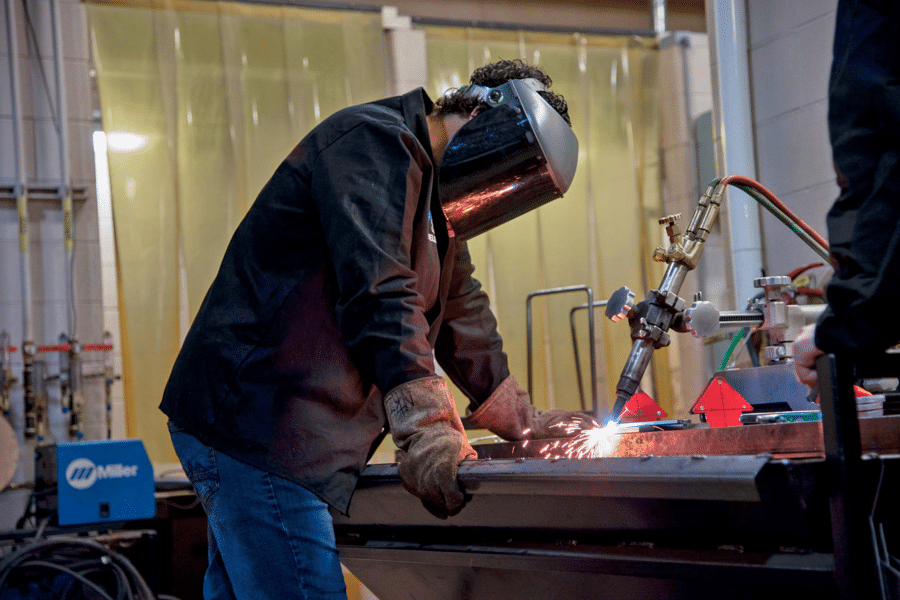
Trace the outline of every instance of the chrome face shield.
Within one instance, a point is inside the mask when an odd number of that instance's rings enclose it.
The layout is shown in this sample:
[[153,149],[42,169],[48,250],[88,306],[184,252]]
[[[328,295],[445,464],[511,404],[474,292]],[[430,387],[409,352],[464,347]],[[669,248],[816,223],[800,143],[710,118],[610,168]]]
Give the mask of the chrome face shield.
[[448,143],[440,169],[440,194],[443,210],[455,235],[464,240],[469,239],[561,196],[569,189],[577,165],[578,143],[571,126],[535,91],[544,87],[536,80],[513,80],[495,88],[480,88],[473,85],[473,91],[484,95],[484,101],[493,108],[480,114],[464,125]]

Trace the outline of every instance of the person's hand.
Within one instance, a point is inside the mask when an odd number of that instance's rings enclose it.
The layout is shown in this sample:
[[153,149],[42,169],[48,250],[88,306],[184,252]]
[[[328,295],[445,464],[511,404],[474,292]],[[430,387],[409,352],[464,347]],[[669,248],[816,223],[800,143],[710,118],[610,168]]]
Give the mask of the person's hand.
[[793,343],[793,355],[795,375],[798,381],[812,388],[818,386],[818,376],[816,370],[816,360],[825,353],[815,345],[815,323],[804,327],[800,334]]
[[426,509],[438,518],[445,519],[460,512],[468,499],[457,479],[459,462],[478,456],[469,444],[448,385],[439,375],[414,380],[396,387],[385,395],[384,403],[393,439],[402,452],[398,471],[404,487],[421,500]]
[[477,427],[486,429],[508,441],[572,437],[584,430],[600,426],[592,418],[582,413],[557,409],[542,411],[532,405],[528,393],[520,388],[511,374],[497,388],[475,411],[467,416],[469,422]]

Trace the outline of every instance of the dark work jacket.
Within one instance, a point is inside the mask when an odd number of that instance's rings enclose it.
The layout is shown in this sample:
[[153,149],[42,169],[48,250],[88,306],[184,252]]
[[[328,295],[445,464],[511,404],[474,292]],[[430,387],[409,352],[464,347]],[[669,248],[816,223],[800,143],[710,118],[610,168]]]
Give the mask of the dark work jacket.
[[360,472],[387,431],[382,394],[403,383],[435,374],[434,357],[475,406],[486,398],[510,372],[487,297],[474,277],[467,248],[448,232],[437,194],[437,178],[425,117],[432,103],[421,89],[405,95],[338,111],[305,137],[276,170],[236,230],[217,275],[202,304],[175,363],[160,407],[170,420],[211,447],[257,467],[299,483],[345,514]]
[[900,302],[900,3],[896,0],[840,0],[838,7],[829,93],[829,127],[835,165],[842,190],[827,217],[831,253],[837,270],[826,289],[828,305],[816,328],[816,346],[827,352],[870,352],[882,350],[900,341],[900,321],[893,317]]

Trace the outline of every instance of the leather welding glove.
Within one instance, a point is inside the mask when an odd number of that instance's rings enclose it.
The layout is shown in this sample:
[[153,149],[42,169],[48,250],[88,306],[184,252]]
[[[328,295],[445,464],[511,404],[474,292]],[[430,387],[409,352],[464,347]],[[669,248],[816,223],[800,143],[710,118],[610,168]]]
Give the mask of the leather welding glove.
[[529,394],[519,387],[514,377],[510,374],[476,410],[467,416],[469,422],[480,428],[486,429],[508,441],[573,437],[583,430],[599,426],[594,419],[582,413],[557,409],[542,411],[531,404]]
[[459,462],[478,456],[469,444],[447,382],[438,375],[414,380],[397,386],[385,395],[384,403],[393,439],[403,453],[399,466],[399,475],[405,488],[421,500],[426,509],[438,518],[445,519],[460,512],[467,500],[457,478]]

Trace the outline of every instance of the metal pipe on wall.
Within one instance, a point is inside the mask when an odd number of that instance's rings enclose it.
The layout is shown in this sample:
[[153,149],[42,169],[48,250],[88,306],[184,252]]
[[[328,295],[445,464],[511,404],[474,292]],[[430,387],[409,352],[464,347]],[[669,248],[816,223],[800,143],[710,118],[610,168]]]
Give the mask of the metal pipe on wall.
[[27,177],[26,173],[20,76],[18,54],[18,41],[16,27],[16,1],[6,1],[7,38],[9,49],[11,101],[13,118],[13,134],[16,184],[14,193],[17,203],[23,314],[22,346],[23,360],[24,434],[26,439],[35,438],[37,431],[35,397],[33,383],[33,367],[35,352],[33,325],[30,244],[28,225]]
[[10,389],[15,380],[10,367],[10,353],[16,351],[10,344],[10,336],[5,330],[0,332],[0,412],[4,418],[9,419],[11,411],[10,393]]
[[76,388],[75,382],[80,380],[80,363],[79,354],[80,346],[77,340],[74,289],[74,218],[70,172],[67,96],[66,90],[62,38],[62,23],[60,13],[59,0],[50,0],[53,31],[54,64],[56,84],[59,133],[60,178],[59,194],[63,216],[64,238],[64,281],[66,304],[67,330],[64,334],[70,347],[65,364],[69,367],[68,386],[63,387],[68,397],[63,399],[64,409],[69,415],[69,436],[74,438],[82,436],[83,401],[81,397],[81,390]]
[[69,337],[74,337],[75,320],[72,283],[73,279],[74,226],[70,174],[68,115],[62,40],[62,25],[58,0],[50,0],[53,34],[54,63],[59,131],[60,184],[58,193],[61,200],[64,220],[64,247],[66,262],[66,293],[69,300],[67,307],[67,324]]
[[[707,27],[710,37],[710,56],[712,69],[713,99],[713,130],[717,172],[721,175],[744,175],[756,180],[756,170],[752,122],[746,8],[745,0],[709,0],[706,5]],[[723,205],[723,217],[720,221],[724,228],[727,253],[730,259],[731,297],[734,309],[742,309],[748,299],[754,295],[753,280],[762,274],[762,247],[759,209],[753,199],[743,194],[729,194],[729,199]]]

